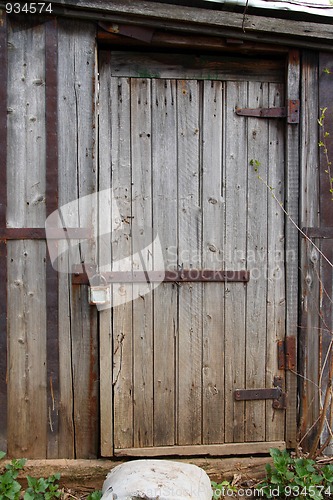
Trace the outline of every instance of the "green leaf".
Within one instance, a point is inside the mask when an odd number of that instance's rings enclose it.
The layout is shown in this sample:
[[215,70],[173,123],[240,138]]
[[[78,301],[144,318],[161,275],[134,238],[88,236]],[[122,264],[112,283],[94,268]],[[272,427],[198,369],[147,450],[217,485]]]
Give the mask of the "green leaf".
[[92,493],[88,495],[87,500],[100,500],[102,496],[102,491],[96,491],[92,492]]
[[6,455],[6,453],[2,451],[0,451],[0,460],[2,460]]

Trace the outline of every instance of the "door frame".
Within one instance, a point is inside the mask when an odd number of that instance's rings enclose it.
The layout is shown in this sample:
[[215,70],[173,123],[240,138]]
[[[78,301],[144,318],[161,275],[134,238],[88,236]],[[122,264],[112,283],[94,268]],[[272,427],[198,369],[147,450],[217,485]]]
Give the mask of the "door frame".
[[[281,448],[295,448],[297,432],[297,369],[286,371],[285,380],[288,397],[288,402],[285,418],[285,441],[237,443],[230,443],[211,445],[170,446],[170,451],[165,447],[143,448],[115,451],[113,444],[113,410],[112,397],[105,399],[102,395],[110,391],[110,381],[113,377],[112,364],[109,353],[113,352],[112,337],[109,333],[112,314],[110,310],[105,310],[100,316],[100,332],[104,331],[105,335],[100,335],[100,373],[104,375],[100,377],[100,411],[101,455],[105,457],[118,456],[208,455],[220,456],[232,454],[244,455],[267,452],[270,447]],[[287,214],[285,218],[285,243],[286,309],[286,337],[294,337],[297,343],[298,319],[298,269],[299,257],[298,250],[299,236],[298,231],[291,220],[298,222],[299,218],[298,200],[299,196],[299,166],[300,162],[299,145],[299,123],[286,123],[285,134],[285,207]],[[286,101],[300,99],[300,52],[296,49],[292,49],[287,52],[285,77]],[[130,47],[125,45],[122,49],[129,51]]]

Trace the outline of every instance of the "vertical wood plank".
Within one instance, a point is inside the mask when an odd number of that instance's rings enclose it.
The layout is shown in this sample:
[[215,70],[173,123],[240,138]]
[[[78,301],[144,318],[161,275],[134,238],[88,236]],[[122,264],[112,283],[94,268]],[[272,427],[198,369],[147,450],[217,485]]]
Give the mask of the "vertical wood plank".
[[[113,78],[111,82],[111,136],[112,186],[114,198],[120,214],[119,229],[114,232],[112,248],[112,271],[123,270],[121,262],[124,257],[128,257],[128,262],[131,266],[132,243],[131,236],[132,223],[131,186],[132,179],[131,162],[130,113],[131,108],[130,89],[130,81],[126,78]],[[114,442],[115,448],[133,447],[133,323],[132,300],[132,285],[117,284],[113,286],[113,310],[114,382]]]
[[[202,263],[202,227],[201,170],[199,162],[199,123],[200,85],[198,81],[180,80],[177,84],[178,174],[178,246],[179,250],[178,261],[180,268],[189,269],[201,269]],[[178,444],[200,444],[202,439],[202,284],[194,283],[183,283],[179,288],[179,333],[178,346],[179,350],[178,383],[179,388],[178,399],[179,416],[178,429]]]
[[[161,241],[166,271],[177,269],[177,250],[178,246],[177,231],[177,151],[175,146],[177,142],[176,131],[176,82],[172,80],[152,80],[152,149],[153,203],[154,227]],[[178,327],[177,308],[177,290],[176,284],[161,284],[154,292],[154,445],[158,446],[175,444],[176,438],[176,382],[175,369],[177,361],[176,356],[176,347]]]
[[[113,348],[112,325],[112,309],[106,309],[99,312],[100,370],[100,410],[101,456],[113,456]],[[110,52],[100,52],[99,61],[100,85],[99,100],[101,104],[99,118],[99,128],[101,132],[98,139],[99,155],[99,168],[98,172],[99,184],[99,191],[111,188],[111,121],[110,112],[112,108],[111,97],[111,77]],[[99,264],[100,272],[111,271],[112,209],[112,197],[111,192],[107,199],[99,200],[99,234],[104,236],[100,238],[99,251]]]
[[[94,130],[95,78],[95,26],[82,22],[62,21],[59,27],[59,62],[58,69],[59,95],[58,108],[59,130],[59,202],[60,206],[83,196],[93,194],[96,189],[96,170],[94,160],[94,150],[95,134]],[[61,403],[59,449],[62,456],[74,456],[78,458],[87,458],[97,456],[99,446],[98,431],[99,427],[98,400],[98,362],[97,313],[88,303],[86,287],[72,287],[68,277],[60,276],[60,299],[64,309],[60,311],[60,361],[61,379],[60,383]],[[96,208],[87,202],[83,203],[79,202],[78,208],[66,222],[75,227],[96,227]],[[91,242],[81,241],[80,245],[73,246],[70,264],[83,262],[95,263],[95,249]]]
[[[286,222],[286,288],[287,292],[286,297],[287,301],[286,316],[286,334],[289,336],[297,336],[298,314],[298,232],[288,219]],[[298,222],[299,166],[299,126],[296,124],[288,124],[286,134],[286,209],[292,219]],[[289,403],[286,413],[286,439],[287,447],[292,448],[296,445],[297,418],[296,409],[297,385],[297,375],[288,371],[286,375],[286,382],[289,399]],[[300,62],[299,53],[296,49],[289,51],[289,57],[287,71],[287,99],[299,99],[300,72]]]
[[[321,281],[320,286],[322,287],[320,309],[321,315],[320,328],[321,356],[321,364],[320,369],[322,376],[322,393],[323,395],[330,386],[330,365],[332,362],[332,341],[333,319],[333,307],[332,303],[333,291],[333,274],[332,267],[322,259],[320,272],[321,276]],[[326,140],[329,160],[332,161],[333,151],[333,144],[332,140],[333,130],[333,120],[331,115],[332,77],[332,59],[325,53],[319,54],[319,107],[322,109],[328,106],[324,124],[325,131],[329,134]],[[327,161],[323,148],[320,148],[320,167],[319,171],[320,195],[320,223],[321,227],[333,227],[332,193],[330,191],[330,186]],[[324,255],[333,263],[333,248],[332,241],[324,239],[321,243],[321,249]],[[330,431],[326,424],[321,437],[321,442],[324,443],[330,436]],[[331,442],[325,453],[332,453],[333,447],[333,442],[331,438]],[[329,75],[324,69],[329,69]],[[327,356],[326,364],[323,363]]]
[[[251,160],[260,161],[259,173],[266,184],[269,161],[268,148],[268,121],[251,118],[248,122],[248,170],[247,219],[247,268],[250,272],[251,277],[247,287],[246,336],[246,388],[265,387],[266,379],[265,369],[266,355],[266,333],[267,325],[266,320],[267,272],[267,187],[257,177],[256,173],[250,164]],[[247,401],[245,405],[245,441],[265,441],[265,401]],[[262,84],[258,82],[249,82],[249,107],[268,107],[268,84]]]
[[[45,180],[46,216],[50,215],[54,211],[58,209],[58,119],[57,109],[58,107],[57,82],[58,47],[57,21],[53,20],[45,24],[45,90],[46,112],[46,173]],[[59,308],[58,273],[53,267],[48,257],[46,267],[46,296],[47,338],[46,342],[47,356],[47,385],[48,439],[47,458],[58,458],[59,453],[59,329],[58,312]]]
[[[285,338],[285,263],[284,240],[284,213],[268,191],[267,230],[267,321],[266,354],[266,387],[271,387],[274,376],[278,375],[284,378],[284,373],[278,371],[277,341]],[[269,160],[267,166],[267,181],[277,199],[284,203],[284,137],[285,129],[284,122],[280,120],[268,121]],[[275,411],[272,407],[272,401],[266,401],[266,441],[284,440],[285,432],[284,426],[285,422],[285,414],[281,411]],[[282,106],[285,101],[283,84],[270,84],[269,85],[268,107]]]
[[[240,120],[234,111],[236,107],[247,107],[247,82],[238,83],[228,82],[226,94],[225,115],[225,207],[226,218],[225,223],[225,269],[238,270],[247,268],[246,251],[246,237],[247,175],[246,171],[247,153],[247,125],[246,120]],[[245,373],[244,358],[246,350],[245,341],[246,285],[239,283],[225,284],[225,442],[245,442],[245,425],[244,402],[234,402],[234,389],[245,387]]]
[[[0,160],[0,227],[6,227],[7,197],[7,75],[7,19],[5,13],[0,14],[0,76],[2,83],[0,90],[0,149],[2,153]],[[1,354],[0,369],[0,450],[7,451],[7,362],[7,259],[7,249],[6,242],[0,242],[0,350]]]
[[[134,245],[133,252],[133,269],[140,269],[142,259],[146,263],[145,271],[153,270],[153,256],[143,254],[144,249],[152,244],[153,238],[151,166],[151,138],[152,134],[151,113],[151,79],[131,79],[131,143],[132,165],[132,203],[133,231],[132,236]],[[134,447],[153,446],[153,418],[154,414],[153,405],[154,390],[153,351],[153,300],[152,293],[147,293],[147,284],[135,284],[133,288],[134,297],[133,308],[134,390]]]
[[[224,90],[222,82],[213,81],[203,83],[203,114],[202,189],[203,224],[202,263],[203,269],[224,269],[224,247],[225,201],[223,197],[224,181],[223,149],[225,145],[223,141],[223,120]],[[203,444],[224,443],[224,362],[224,283],[208,283],[203,285]]]
[[[33,458],[42,458],[46,457],[47,441],[46,371],[46,346],[45,261],[46,255],[45,242],[35,241],[16,241],[8,244],[8,299],[10,306],[8,310],[8,338],[9,360],[8,385],[8,454],[16,456],[28,455]],[[43,227],[45,219],[45,81],[45,31],[43,25],[16,30],[15,23],[9,28],[8,39],[10,49],[8,53],[8,159],[7,167],[8,191],[7,219],[9,227]]]
[[[299,334],[299,371],[302,376],[299,380],[300,392],[300,428],[301,438],[304,436],[319,416],[319,402],[317,385],[319,370],[319,345],[320,341],[319,326],[319,253],[302,237],[301,242],[301,305],[301,326]],[[317,121],[319,105],[318,100],[318,55],[304,50],[302,57],[301,93],[302,97],[301,106],[302,111],[301,118],[301,145],[300,212],[301,227],[319,227],[319,172],[318,149],[318,125]],[[313,440],[314,428],[301,443],[303,449],[309,449]]]

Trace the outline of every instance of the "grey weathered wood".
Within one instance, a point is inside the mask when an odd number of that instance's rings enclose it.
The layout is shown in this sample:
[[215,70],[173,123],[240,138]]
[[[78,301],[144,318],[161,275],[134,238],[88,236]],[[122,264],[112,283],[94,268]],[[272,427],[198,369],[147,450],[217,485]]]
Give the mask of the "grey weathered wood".
[[[301,267],[302,271],[301,278],[301,326],[299,347],[300,365],[299,369],[304,377],[300,381],[300,396],[301,414],[300,429],[302,438],[319,416],[318,382],[316,374],[319,374],[319,307],[319,256],[317,250],[306,240],[301,238]],[[318,128],[317,121],[319,105],[316,90],[318,86],[318,55],[310,52],[302,52],[302,75],[301,79],[302,85],[301,145],[300,210],[300,221],[302,227],[319,227],[319,182],[318,145]],[[312,432],[302,442],[302,446],[311,445]]]
[[[151,181],[152,173],[151,149],[152,135],[151,110],[151,81],[147,79],[131,79],[131,140],[132,162],[132,214],[134,227],[133,234],[134,242],[133,255],[133,269],[141,268],[143,259],[146,271],[152,270],[154,256],[152,251],[146,250],[153,242],[152,185]],[[133,303],[133,342],[134,400],[134,446],[138,447],[153,446],[154,388],[153,341],[153,296],[147,283],[132,285],[135,299]]]
[[284,441],[275,441],[271,442],[234,443],[204,445],[176,446],[157,446],[139,449],[135,448],[116,450],[114,455],[118,457],[127,456],[148,457],[180,455],[181,456],[199,455],[212,456],[235,455],[251,455],[263,453],[268,453],[269,449],[273,447],[281,450],[286,448],[286,444]]
[[[278,371],[277,342],[285,338],[285,309],[286,305],[285,294],[285,263],[284,240],[284,214],[277,202],[273,197],[272,192],[280,202],[284,202],[284,138],[285,126],[283,120],[269,122],[268,134],[269,148],[269,158],[267,168],[267,181],[272,191],[268,191],[267,220],[267,341],[266,362],[266,387],[271,387],[274,376],[278,375],[284,377],[284,373]],[[285,433],[284,424],[285,416],[284,412],[274,411],[271,402],[266,401],[266,440],[283,440]],[[281,106],[285,102],[283,85],[269,84],[269,106]]]
[[[266,354],[266,320],[267,268],[267,187],[263,184],[267,182],[267,174],[269,162],[268,141],[268,121],[254,118],[248,118],[248,176],[247,199],[247,268],[252,275],[247,287],[246,330],[246,389],[265,387],[266,379],[265,368]],[[245,405],[245,441],[265,441],[265,401],[247,401]],[[249,107],[268,107],[268,84],[249,83]],[[259,173],[263,181],[259,180],[254,169],[250,164],[251,160],[260,161]]]
[[[246,121],[237,116],[234,111],[235,107],[247,107],[247,101],[248,87],[246,82],[238,83],[229,82],[227,88],[225,112],[225,170],[225,211],[226,215],[225,230],[225,268],[239,270],[247,267],[246,252],[246,211],[247,201],[246,146],[247,142],[246,129]],[[244,402],[235,402],[233,394],[235,389],[245,387],[246,380],[244,363],[245,343],[246,285],[239,283],[225,285],[225,442],[244,442],[245,438],[244,430],[245,426]]]
[[[119,229],[114,231],[112,250],[112,270],[122,270],[122,259],[129,255],[129,265],[132,265],[131,254],[132,247],[131,238],[132,213],[131,200],[131,167],[131,139],[129,131],[130,115],[130,83],[128,78],[111,79],[111,106],[110,110],[111,132],[111,160],[112,170],[111,174],[113,195],[121,218],[114,218]],[[114,445],[116,449],[125,446],[133,446],[133,363],[132,288],[131,284],[119,284],[113,286],[113,343],[114,365],[113,377],[114,393]]]
[[271,81],[282,82],[284,77],[284,68],[280,60],[252,60],[247,58],[222,56],[202,56],[185,54],[173,54],[169,55],[157,53],[145,54],[136,52],[128,53],[124,59],[123,52],[117,51],[112,51],[112,76],[162,78],[190,79],[207,80],[227,80],[238,81],[246,79],[250,80]]
[[[200,85],[198,81],[187,80],[179,80],[177,84],[177,109],[178,193],[178,265],[182,268],[188,269],[192,267],[201,269],[202,264],[202,215],[201,184],[201,171],[199,151]],[[178,289],[178,313],[179,317],[178,346],[179,351],[178,358],[178,444],[200,444],[202,439],[202,291],[202,283],[184,283]]]
[[[32,457],[45,457],[47,444],[46,370],[45,366],[46,352],[45,330],[46,325],[45,286],[45,265],[46,251],[45,242],[22,242],[16,241],[8,244],[8,347],[9,351],[8,390],[8,454],[16,456],[28,455]],[[44,53],[45,41],[44,26],[36,26],[20,30],[10,27],[8,35],[9,49],[8,58],[8,131],[7,188],[8,192],[7,213],[7,224],[13,227],[42,227],[45,220],[45,99],[44,95],[45,61]]]
[[[113,377],[113,347],[112,324],[112,310],[107,308],[99,313],[100,373],[100,424],[101,456],[113,456],[113,387],[112,383]],[[110,118],[111,96],[110,53],[102,52],[99,58],[100,87],[99,96],[99,102],[104,104],[100,107],[99,118],[99,129],[104,131],[99,136],[99,176],[99,191],[111,188],[111,122]],[[99,201],[99,215],[98,228],[100,234],[106,233],[100,241],[98,259],[100,272],[111,271],[112,210],[112,193]]]
[[[286,313],[286,334],[289,336],[297,336],[298,312],[298,232],[289,219],[287,220],[285,233],[286,235],[286,295],[287,304]],[[291,125],[287,125],[286,140],[286,209],[290,217],[296,222],[298,222],[299,171],[299,126],[295,124]],[[286,383],[290,401],[286,413],[286,441],[288,447],[294,447],[296,443],[296,425],[297,427],[296,407],[297,375],[289,371],[286,375]],[[299,52],[296,50],[290,50],[289,57],[287,75],[287,99],[299,99],[300,72],[300,65]]]
[[8,342],[9,348],[8,373],[8,453],[11,457],[27,455],[37,458],[45,458],[47,443],[47,427],[48,423],[46,399],[46,371],[45,367],[46,345],[44,333],[46,328],[45,279],[45,267],[46,251],[44,242],[9,242],[8,247],[8,299],[10,306],[8,312]]
[[[58,77],[59,107],[58,111],[59,133],[59,202],[60,206],[86,195],[92,194],[96,189],[96,170],[94,162],[94,114],[95,40],[95,27],[81,22],[76,23],[63,21],[59,26],[59,58]],[[61,276],[59,293],[62,306],[69,312],[69,317],[61,310],[60,315],[60,395],[61,399],[60,430],[59,442],[61,455],[85,458],[98,455],[98,430],[97,338],[96,311],[89,306],[87,296],[87,287],[71,287],[70,281]],[[78,208],[65,221],[74,227],[96,227],[96,212],[88,202],[84,206],[80,203]],[[69,257],[73,260],[69,264],[84,262],[90,263],[95,261],[95,250],[92,242],[82,241],[80,245],[73,244]]]
[[[176,133],[176,81],[152,80],[152,123],[153,141],[152,152],[153,172],[152,170],[154,228],[160,239],[163,251],[165,269],[174,270],[177,266],[177,248],[178,244],[177,233],[177,152],[175,146],[177,142]],[[154,292],[154,440],[154,446],[173,445],[176,441],[176,387],[178,374],[174,372],[177,361],[176,345],[178,341],[177,288],[176,284],[161,284]]]
[[[173,23],[184,29],[193,29],[197,30],[202,27],[206,28],[208,34],[223,33],[228,37],[233,30],[239,37],[244,36],[260,39],[279,39],[277,35],[281,36],[280,41],[284,44],[297,43],[292,37],[295,36],[300,38],[298,44],[304,43],[302,39],[312,42],[325,40],[327,47],[331,46],[333,27],[329,24],[319,24],[315,22],[296,21],[289,19],[270,18],[262,16],[246,15],[244,20],[243,14],[234,12],[216,11],[173,5],[172,9],[167,5],[145,1],[128,1],[114,2],[111,6],[106,0],[90,2],[86,0],[80,0],[79,2],[67,1],[65,11],[62,2],[57,1],[53,2],[54,12],[59,12],[72,17],[87,16],[85,18],[107,20],[115,22],[125,21],[138,24],[144,19],[146,25],[169,27]],[[72,6],[76,10],[71,10]]]
[[[202,265],[203,269],[220,269],[225,267],[224,262],[225,202],[224,194],[225,165],[223,151],[225,147],[223,133],[224,105],[224,87],[222,82],[204,82],[203,86],[202,177],[202,204],[203,218]],[[202,422],[203,430],[202,444],[220,443],[224,442],[224,429],[225,425],[224,416],[224,366],[225,362],[224,351],[224,284],[220,283],[203,284],[203,368]]]

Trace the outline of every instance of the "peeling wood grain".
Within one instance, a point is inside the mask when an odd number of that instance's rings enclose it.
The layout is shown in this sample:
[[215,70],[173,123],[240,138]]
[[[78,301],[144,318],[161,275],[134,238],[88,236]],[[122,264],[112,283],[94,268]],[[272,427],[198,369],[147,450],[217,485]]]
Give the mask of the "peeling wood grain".
[[[224,153],[226,145],[224,141],[225,98],[226,92],[223,82],[203,82],[202,137],[202,261],[202,268],[218,268],[224,265],[225,203],[225,161]],[[203,358],[202,362],[203,380],[202,425],[203,431],[202,444],[224,443],[225,416],[224,411],[225,392],[224,381],[225,360],[224,343],[224,305],[225,283],[209,283],[203,285]]]
[[[45,242],[35,241],[13,241],[8,244],[8,300],[11,305],[8,311],[8,337],[9,359],[8,388],[8,455],[18,456],[45,457],[47,445],[46,366],[46,340],[45,267],[46,249]],[[45,96],[44,85],[38,82],[45,82],[45,35],[44,26],[28,26],[23,30],[17,30],[15,23],[10,25],[8,36],[9,47],[8,56],[8,107],[12,110],[8,117],[8,166],[7,170],[8,186],[7,222],[10,227],[43,227],[45,219]]]
[[[154,137],[152,155],[153,168],[152,175],[154,199],[153,204],[154,228],[160,238],[163,250],[165,269],[172,270],[177,268],[177,248],[178,244],[177,223],[177,152],[175,146],[177,142],[176,135],[176,80],[165,81],[161,80],[152,80],[152,122]],[[171,445],[175,444],[177,437],[177,405],[176,407],[178,376],[177,372],[178,354],[178,342],[177,285],[165,283],[160,285],[154,292],[154,446]]]
[[[286,317],[286,331],[288,336],[297,336],[298,316],[298,233],[294,226],[287,219],[285,232],[286,236],[286,288],[287,292],[286,297],[287,302]],[[294,221],[298,221],[299,214],[298,209],[299,183],[299,126],[295,124],[292,125],[288,124],[286,134],[286,202],[285,207],[290,216]],[[297,424],[296,405],[297,378],[294,373],[287,372],[286,377],[286,381],[290,402],[286,412],[286,440],[288,449],[296,446],[296,428]],[[296,50],[291,50],[289,56],[287,72],[287,99],[299,99],[300,72],[300,65],[299,52]]]
[[[46,160],[46,181],[45,190],[46,216],[50,215],[54,211],[58,209],[58,115],[57,111],[58,105],[57,69],[58,59],[58,37],[56,20],[46,23],[45,32],[45,108]],[[52,266],[50,259],[48,257],[46,268],[46,305],[47,331],[46,335],[47,379],[48,430],[47,458],[57,458],[59,454],[59,385],[60,381],[59,366],[59,318],[58,273]]]
[[[178,80],[176,94],[177,108],[178,196],[178,267],[187,269],[193,267],[202,268],[202,178],[199,149],[200,105],[202,92],[199,82],[194,80]],[[178,346],[178,435],[177,445],[191,444],[200,444],[202,440],[202,289],[202,283],[187,283],[178,288],[178,313],[179,317]]]
[[[225,226],[225,265],[236,270],[247,266],[246,255],[246,235],[247,179],[245,162],[247,158],[247,121],[239,118],[234,111],[236,106],[246,107],[248,103],[248,82],[237,82],[229,83],[226,91],[225,120],[224,124],[225,130],[225,211],[226,215]],[[246,381],[244,364],[246,316],[246,290],[243,284],[230,284],[225,287],[225,433],[225,443],[245,442],[245,402],[234,402],[233,393],[236,388],[245,386]],[[234,341],[237,334],[237,342]],[[237,141],[233,140],[237,136]]]
[[[278,372],[277,342],[284,339],[286,335],[285,326],[285,310],[286,306],[285,289],[284,219],[282,211],[272,196],[268,192],[267,207],[267,310],[266,387],[271,387],[274,376],[278,375],[284,378],[284,374]],[[267,181],[277,199],[284,203],[285,168],[284,159],[284,143],[285,125],[283,121],[278,121],[274,123],[269,122],[268,131],[269,151]],[[266,441],[283,440],[285,435],[285,412],[274,411],[271,402],[266,401]],[[270,107],[282,105],[285,101],[284,90],[284,85],[269,84],[268,102]]]
[[[62,21],[59,25],[58,107],[59,139],[59,205],[61,206],[80,197],[94,193],[96,189],[95,144],[95,27],[87,23]],[[88,305],[87,288],[72,287],[69,278],[61,275],[59,293],[61,309],[59,318],[60,326],[59,340],[60,344],[60,369],[61,375],[60,386],[61,402],[59,448],[59,453],[63,456],[86,458],[97,456],[99,447],[98,433],[99,425],[97,312]],[[80,205],[79,212],[67,217],[72,227],[95,227],[97,214],[95,209],[87,202],[84,207]],[[95,263],[95,248],[91,242],[81,241],[79,245],[73,246],[73,252],[69,257],[76,263]]]
[[[299,358],[300,362],[299,369],[301,376],[299,381],[300,387],[300,433],[302,438],[314,423],[319,415],[319,404],[318,391],[315,385],[318,381],[319,365],[320,332],[319,327],[319,256],[317,252],[303,237],[301,243],[301,291],[301,326],[299,334]],[[319,105],[316,89],[318,88],[318,55],[304,50],[302,54],[302,74],[301,78],[302,90],[302,103],[301,141],[300,216],[301,225],[307,227],[319,227],[319,189],[318,126],[317,122]],[[311,431],[302,443],[303,449],[309,449],[314,435]]]

